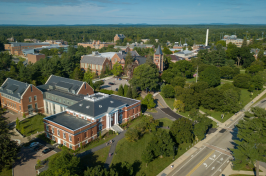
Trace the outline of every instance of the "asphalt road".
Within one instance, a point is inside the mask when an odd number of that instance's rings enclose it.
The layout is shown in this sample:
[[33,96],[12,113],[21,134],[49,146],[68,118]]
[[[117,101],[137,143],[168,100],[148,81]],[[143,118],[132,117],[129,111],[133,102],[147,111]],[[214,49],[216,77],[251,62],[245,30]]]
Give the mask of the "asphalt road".
[[[172,171],[168,176],[216,176],[220,175],[227,165],[232,157],[230,153],[229,148],[233,148],[234,144],[233,140],[237,139],[237,128],[234,127],[238,122],[240,120],[244,117],[244,112],[236,119],[231,121],[230,125],[224,129],[226,130],[221,131],[214,137],[206,143],[188,158],[181,164]],[[258,107],[265,108],[266,106],[266,101],[262,100],[257,105]]]

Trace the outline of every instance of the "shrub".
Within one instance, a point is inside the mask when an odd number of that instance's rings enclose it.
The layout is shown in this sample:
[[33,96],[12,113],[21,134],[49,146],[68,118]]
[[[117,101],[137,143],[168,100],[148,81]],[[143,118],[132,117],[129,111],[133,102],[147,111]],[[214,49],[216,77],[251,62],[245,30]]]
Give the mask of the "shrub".
[[139,132],[135,129],[130,129],[126,131],[125,136],[126,140],[130,142],[134,142],[138,140],[140,136],[139,137]]

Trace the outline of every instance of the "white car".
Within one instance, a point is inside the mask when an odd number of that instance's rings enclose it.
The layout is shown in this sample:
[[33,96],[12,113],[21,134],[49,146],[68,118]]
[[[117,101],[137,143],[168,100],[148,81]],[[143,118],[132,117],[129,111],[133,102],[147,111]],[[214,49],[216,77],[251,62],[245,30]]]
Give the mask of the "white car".
[[40,142],[34,142],[30,144],[30,148],[34,147],[40,144],[38,143]]

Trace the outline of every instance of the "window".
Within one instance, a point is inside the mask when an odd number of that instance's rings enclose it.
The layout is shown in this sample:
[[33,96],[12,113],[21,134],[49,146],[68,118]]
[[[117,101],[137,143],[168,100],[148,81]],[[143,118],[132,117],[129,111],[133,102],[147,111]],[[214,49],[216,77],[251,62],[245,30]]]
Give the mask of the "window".
[[57,135],[60,136],[60,130],[57,130]]
[[88,140],[86,140],[86,145],[88,142]]
[[63,140],[63,145],[66,146],[66,142],[64,141]]
[[81,117],[80,113],[78,116],[79,117]]
[[47,138],[50,138],[49,133],[47,131],[46,134]]
[[79,142],[78,147],[80,147],[80,143]]
[[38,109],[38,106],[36,102],[35,105],[35,109]]
[[52,140],[55,141],[55,137],[53,136],[52,135]]
[[134,108],[133,110],[133,115],[134,113]]
[[63,112],[63,107],[61,105],[60,108],[61,112]]
[[78,143],[79,141],[79,136],[78,138]]
[[52,132],[54,135],[54,127],[52,127]]
[[69,141],[72,142],[72,136],[69,135]]
[[63,132],[63,133],[63,137],[65,140],[66,136],[65,132]]
[[86,139],[87,135],[86,137],[86,132],[84,132],[84,136]]
[[72,149],[72,145],[70,143],[69,148]]
[[74,116],[76,116],[76,113],[73,113]]
[[49,127],[50,126],[46,125],[46,131],[49,131]]
[[32,98],[30,96],[29,98],[29,102],[32,102]]
[[38,96],[34,95],[34,101],[37,101],[37,97]]

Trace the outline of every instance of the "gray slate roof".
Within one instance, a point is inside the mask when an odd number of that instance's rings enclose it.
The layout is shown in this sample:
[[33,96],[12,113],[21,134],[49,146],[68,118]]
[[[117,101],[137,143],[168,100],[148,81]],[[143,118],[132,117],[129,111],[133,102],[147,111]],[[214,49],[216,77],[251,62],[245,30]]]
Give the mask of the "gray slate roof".
[[85,56],[87,55],[83,56],[83,57],[80,62],[81,63],[85,63],[98,65],[102,65],[104,62],[106,58],[101,57],[89,56]]
[[2,93],[4,93],[15,98],[21,99],[21,96],[29,85],[30,84],[24,83],[16,80],[10,79],[12,78],[7,78],[6,82],[1,86],[0,91]]
[[157,55],[162,55],[163,54],[161,48],[159,44],[158,47],[155,53]]
[[68,114],[65,112],[57,114],[56,114],[45,118],[45,119],[56,123],[68,128],[72,130],[75,130],[82,127],[86,125],[89,125],[90,123],[90,122],[84,119],[78,118],[73,117],[73,116]]
[[146,59],[148,58],[144,57],[138,56],[140,57],[134,57],[134,60],[137,60],[139,63],[139,65],[145,64],[146,63]]
[[77,112],[87,115],[91,117],[96,117],[102,114],[105,114],[110,112],[114,109],[124,105],[127,106],[129,106],[133,104],[138,102],[137,100],[125,98],[123,97],[112,95],[108,97],[94,102],[87,100],[85,100],[85,99],[73,105],[68,107],[68,109]]

